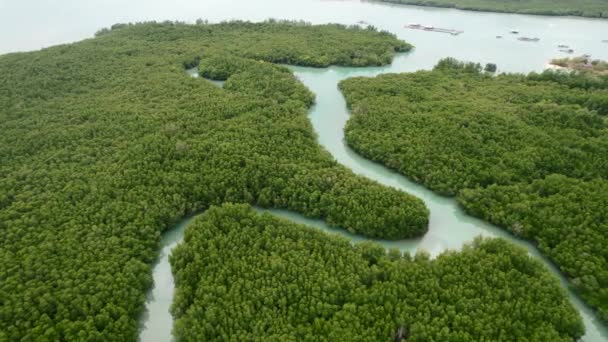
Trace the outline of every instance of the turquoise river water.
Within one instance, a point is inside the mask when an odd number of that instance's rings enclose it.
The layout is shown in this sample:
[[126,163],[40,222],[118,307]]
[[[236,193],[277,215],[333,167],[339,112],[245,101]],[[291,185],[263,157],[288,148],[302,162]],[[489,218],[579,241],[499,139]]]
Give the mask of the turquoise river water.
[[[435,256],[447,249],[457,249],[477,236],[502,237],[527,249],[532,256],[542,260],[567,289],[566,281],[556,268],[529,243],[515,238],[501,229],[465,214],[453,199],[440,196],[396,173],[355,153],[345,144],[343,128],[349,116],[344,99],[337,87],[339,81],[346,78],[360,76],[372,77],[381,73],[406,72],[431,68],[442,57],[451,56],[480,63],[495,62],[501,71],[510,72],[541,71],[549,59],[561,55],[555,45],[564,44],[581,48],[583,52],[607,58],[608,46],[601,45],[601,29],[608,31],[608,22],[575,18],[550,18],[546,17],[481,13],[352,2],[339,3],[323,2],[328,6],[348,10],[348,19],[339,15],[335,22],[354,23],[357,18],[394,33],[417,46],[413,52],[398,55],[390,66],[366,68],[331,67],[322,69],[291,67],[297,77],[316,94],[316,103],[308,115],[318,136],[318,143],[331,153],[337,161],[359,174],[384,184],[412,194],[424,200],[430,211],[430,230],[423,238],[397,241],[377,241],[387,248],[394,247],[413,253],[420,248]],[[144,318],[141,341],[165,341],[171,339],[172,318],[168,310],[173,296],[173,283],[167,257],[171,249],[178,243],[189,220],[186,220],[164,237],[160,260],[154,271],[155,287],[150,293],[147,306],[149,314]],[[608,341],[608,331],[589,308],[569,290],[570,299],[583,318],[587,332],[582,341]],[[273,214],[329,232],[348,236],[354,242],[364,239],[340,229],[329,227],[319,220],[312,220],[292,212],[280,210],[268,210]],[[402,25],[408,18],[420,23],[462,29],[466,32],[456,37],[445,34],[406,30]],[[524,43],[507,34],[513,28],[542,38],[539,43]],[[504,35],[503,39],[497,39],[496,35]],[[356,8],[356,15],[349,11]]]
[[[315,23],[336,22],[350,25],[362,21],[391,32],[416,46],[415,51],[397,56],[391,66],[372,68],[350,68],[334,67],[323,69],[292,67],[295,73],[316,95],[316,105],[311,109],[309,117],[318,136],[318,142],[341,163],[361,175],[412,194],[424,200],[430,211],[430,230],[423,238],[400,241],[377,241],[383,245],[411,252],[424,248],[434,257],[446,249],[458,249],[478,235],[505,238],[527,249],[532,256],[543,261],[567,289],[565,280],[551,263],[541,256],[531,244],[516,239],[496,227],[466,215],[452,199],[439,196],[380,165],[360,157],[344,144],[343,128],[348,116],[344,100],[336,85],[341,79],[357,76],[373,76],[383,73],[412,71],[431,68],[439,59],[449,56],[481,63],[494,62],[502,72],[525,72],[542,70],[551,58],[567,56],[556,47],[562,43],[575,49],[574,55],[589,54],[597,58],[608,59],[608,44],[601,41],[608,39],[608,20],[565,17],[550,17],[474,12],[434,8],[395,5],[364,1],[296,0],[177,0],[169,2],[157,0],[132,0],[128,2],[113,0],[72,1],[64,0],[46,2],[23,0],[19,1],[0,1],[0,53],[33,49],[88,38],[98,29],[119,22],[171,19],[192,22],[199,17],[214,22],[232,19],[259,21],[269,18],[300,19]],[[168,259],[171,249],[178,244],[190,219],[186,219],[163,235],[159,258],[153,270],[154,285],[147,297],[146,312],[142,318],[141,341],[170,341],[173,322],[169,310],[174,291],[174,286]],[[576,296],[569,291],[571,302],[581,312],[587,332],[583,341],[608,341],[608,330]],[[358,242],[362,238],[325,225],[322,221],[308,219],[289,211],[270,210],[273,214],[329,232],[345,235]],[[404,24],[413,23],[465,31],[459,36],[405,29]],[[510,30],[518,30],[522,35],[541,38],[535,43],[518,41]]]

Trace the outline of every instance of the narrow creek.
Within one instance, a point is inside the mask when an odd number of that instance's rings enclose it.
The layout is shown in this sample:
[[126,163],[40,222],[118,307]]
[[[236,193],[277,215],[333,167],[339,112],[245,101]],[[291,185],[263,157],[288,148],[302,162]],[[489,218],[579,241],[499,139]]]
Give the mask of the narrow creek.
[[[316,94],[316,103],[309,112],[309,117],[318,136],[318,143],[329,151],[338,162],[348,167],[354,172],[388,186],[410,193],[423,200],[430,211],[429,231],[421,238],[396,241],[374,240],[387,248],[395,248],[412,253],[420,249],[428,251],[433,257],[448,249],[457,250],[480,235],[488,237],[501,237],[526,249],[530,255],[543,262],[546,266],[559,280],[568,293],[572,304],[579,310],[586,328],[586,334],[581,340],[587,342],[608,341],[608,330],[589,307],[576,295],[569,288],[566,280],[552,263],[542,256],[532,244],[514,237],[502,229],[468,215],[461,209],[453,198],[442,197],[383,166],[359,156],[345,144],[343,128],[349,116],[344,99],[337,86],[341,79],[360,76],[372,77],[383,73],[394,72],[415,71],[415,66],[408,66],[407,61],[411,54],[398,55],[392,65],[383,67],[361,68],[333,67],[321,69],[298,67],[290,67],[298,78],[312,91]],[[171,333],[173,320],[169,311],[174,291],[174,285],[168,258],[172,249],[182,240],[184,230],[193,217],[185,219],[162,236],[160,257],[153,270],[154,286],[148,294],[146,302],[146,312],[142,318],[140,340],[144,342],[153,341],[173,341]],[[343,235],[355,242],[365,240],[364,237],[352,234],[337,228],[328,227],[323,221],[311,219],[290,211],[257,209],[332,233]],[[196,77],[195,70],[188,70],[191,76]],[[221,82],[213,82],[220,87]]]

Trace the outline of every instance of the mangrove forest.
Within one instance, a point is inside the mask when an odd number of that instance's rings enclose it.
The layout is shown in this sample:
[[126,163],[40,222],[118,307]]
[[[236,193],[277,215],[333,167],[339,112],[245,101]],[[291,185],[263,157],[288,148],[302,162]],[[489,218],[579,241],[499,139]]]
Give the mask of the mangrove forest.
[[464,63],[449,58],[440,61],[432,71],[382,75],[375,78],[354,78],[343,81],[340,85],[353,115],[346,126],[346,141],[356,151],[393,169],[441,194],[454,196],[469,213],[505,228],[515,235],[532,241],[556,264],[586,301],[597,310],[604,321],[608,319],[608,177],[608,81],[583,74],[547,71],[540,74],[503,74],[496,76],[483,72],[480,64]]

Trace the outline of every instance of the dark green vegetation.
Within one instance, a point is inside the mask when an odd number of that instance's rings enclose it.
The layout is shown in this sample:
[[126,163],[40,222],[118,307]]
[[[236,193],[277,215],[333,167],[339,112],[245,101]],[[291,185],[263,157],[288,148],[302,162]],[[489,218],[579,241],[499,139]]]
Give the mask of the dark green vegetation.
[[484,71],[486,72],[493,73],[497,71],[497,65],[493,63],[487,63],[485,67],[484,66]]
[[590,181],[579,180],[560,175],[550,175],[543,179],[534,180],[530,183],[520,183],[512,185],[494,185],[484,188],[462,190],[459,200],[470,213],[505,227],[515,234],[538,242],[540,250],[548,255],[568,277],[589,304],[599,309],[600,317],[604,320],[608,320],[608,209],[608,182],[604,179],[597,179]]
[[608,0],[379,0],[386,2],[423,6],[454,8],[464,10],[498,12],[541,15],[562,16],[568,15],[575,16],[602,18],[608,18]]
[[[286,69],[250,59],[320,66],[336,63],[344,65],[372,65],[388,62],[396,50],[406,50],[409,46],[387,33],[335,25],[313,26],[300,23],[269,22],[258,24],[234,22],[215,25],[186,25],[177,23],[117,25],[111,30],[103,30],[93,39],[34,52],[0,55],[0,261],[0,341],[120,341],[137,339],[137,322],[143,308],[145,291],[151,286],[150,265],[155,258],[161,232],[186,215],[226,201],[254,203],[263,206],[288,208],[368,236],[395,238],[421,235],[426,231],[428,211],[421,200],[354,175],[339,165],[316,144],[315,136],[305,114],[313,96]],[[203,79],[193,79],[183,70],[199,64],[212,67],[220,54],[225,65],[226,89],[219,89]]]
[[505,227],[515,234],[536,242],[542,252],[550,257],[569,278],[588,303],[598,309],[602,318],[608,319],[608,138],[608,86],[597,81],[585,82],[585,76],[546,72],[542,74],[489,76],[480,72],[480,65],[462,64],[448,59],[440,62],[433,71],[385,75],[374,78],[359,78],[342,81],[341,86],[353,115],[346,127],[346,139],[355,150],[398,171],[440,193],[459,196],[460,203],[471,213]]
[[[546,71],[542,73],[530,73],[527,78],[530,80],[539,81],[549,81],[565,85],[569,88],[574,89],[608,89],[608,75],[604,75],[596,73],[558,70],[559,71]],[[596,109],[602,110],[603,107],[603,114],[608,114],[605,109],[606,105],[606,96],[602,93],[598,93],[595,97],[595,101],[604,102],[603,106],[600,106]]]
[[192,222],[186,231],[184,242],[176,248],[170,258],[177,288],[173,311],[176,318],[175,335],[185,341],[239,340],[243,341],[390,341],[399,328],[408,341],[574,341],[584,330],[581,321],[554,277],[539,262],[532,259],[526,252],[502,240],[477,240],[459,252],[447,252],[432,261],[424,254],[418,254],[413,258],[396,250],[386,251],[379,245],[367,242],[352,246],[346,238],[329,235],[267,214],[259,215],[245,205],[226,205],[212,208]]

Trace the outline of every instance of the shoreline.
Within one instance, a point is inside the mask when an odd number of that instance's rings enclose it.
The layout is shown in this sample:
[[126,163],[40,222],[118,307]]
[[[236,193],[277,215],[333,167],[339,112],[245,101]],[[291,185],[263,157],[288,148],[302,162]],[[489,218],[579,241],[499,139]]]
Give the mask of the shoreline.
[[[541,10],[537,11],[526,11],[525,9],[519,10],[495,9],[460,6],[456,4],[444,4],[440,3],[416,1],[410,2],[403,2],[399,0],[368,0],[371,2],[390,3],[390,4],[421,7],[439,8],[452,9],[464,11],[493,13],[508,14],[529,15],[547,17],[561,17],[582,18],[589,19],[608,20],[608,16],[602,16],[602,13],[598,16],[579,14],[571,13],[543,12]],[[606,11],[606,15],[608,15],[608,8]]]

